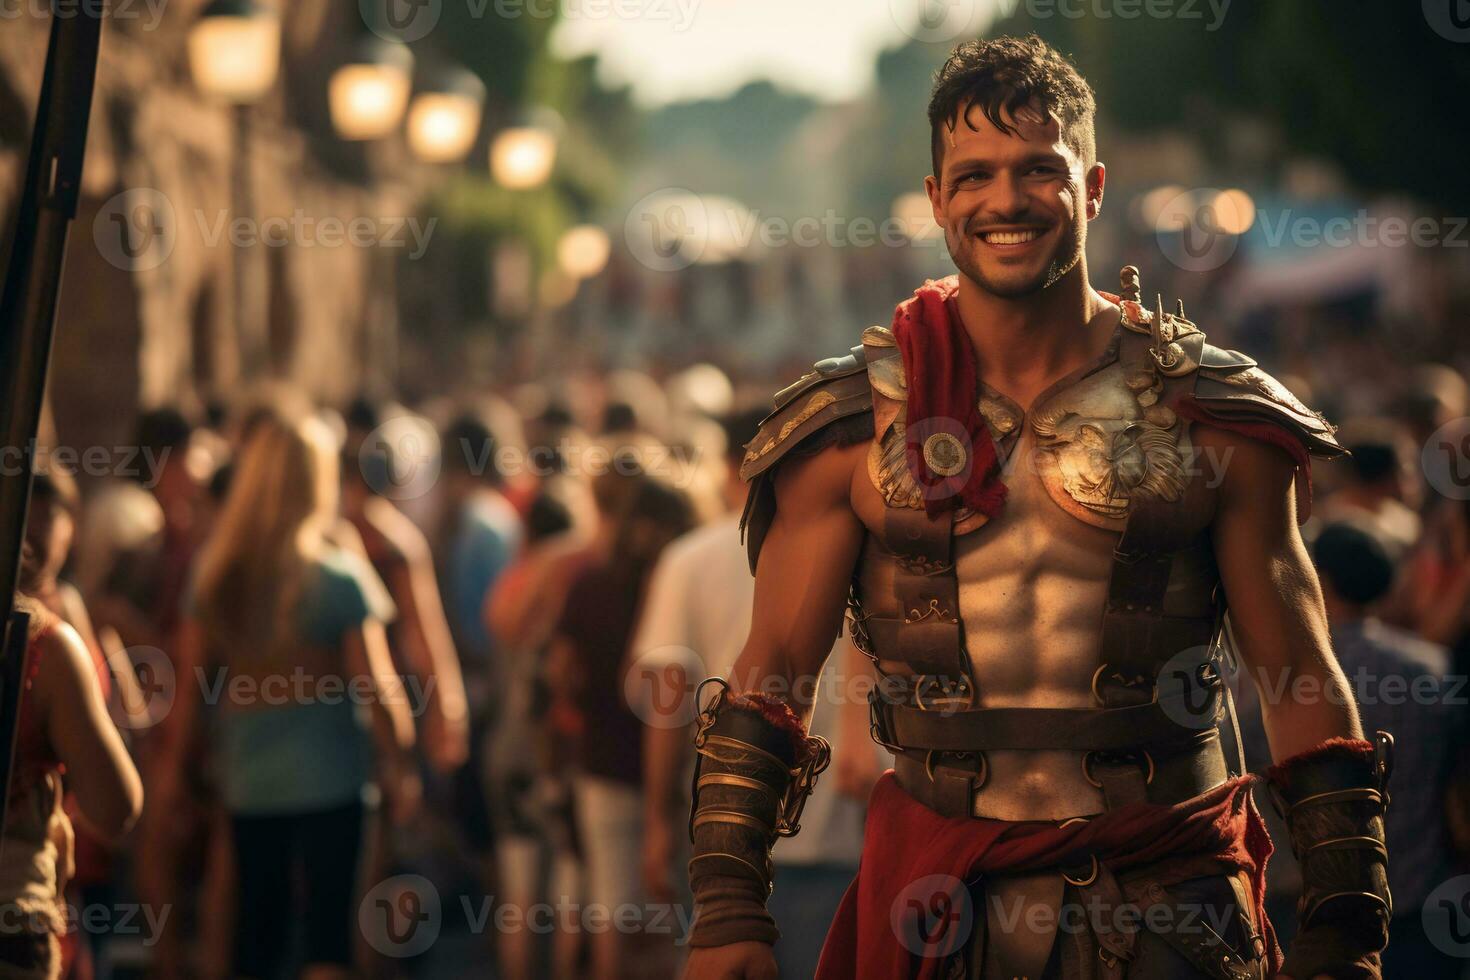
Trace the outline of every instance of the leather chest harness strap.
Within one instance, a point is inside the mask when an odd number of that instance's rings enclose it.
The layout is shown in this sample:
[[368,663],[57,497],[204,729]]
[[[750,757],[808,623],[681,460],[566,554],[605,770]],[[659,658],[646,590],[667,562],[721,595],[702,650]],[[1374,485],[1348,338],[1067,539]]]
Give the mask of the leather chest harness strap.
[[[1106,713],[1148,706],[1161,711],[1158,685],[1165,668],[1194,672],[1193,682],[1201,682],[1215,695],[1224,684],[1213,658],[1220,617],[1177,617],[1164,614],[1164,600],[1176,555],[1188,546],[1204,522],[1196,510],[1207,505],[1202,494],[1186,492],[1180,500],[1171,502],[1154,495],[1138,495],[1132,500],[1125,529],[1116,547],[1103,619],[1100,649],[1101,663],[1094,677],[1093,693]],[[1108,809],[1150,799],[1149,784],[1156,778],[1159,762],[1149,750],[1155,745],[1166,751],[1183,736],[1195,736],[1200,750],[1173,756],[1184,772],[1170,774],[1191,796],[1223,780],[1228,774],[1215,725],[1218,718],[1218,711],[1203,719],[1179,710],[1167,713],[1175,733],[1139,738],[1136,749],[1119,752],[1101,750],[1091,753],[1084,764],[1090,780],[1100,786]],[[1162,403],[1169,404],[1193,392],[1197,371],[1163,379]],[[1202,338],[1197,335],[1183,341],[1197,364]],[[1135,349],[1145,338],[1130,334]]]
[[896,562],[895,588],[902,612],[901,620],[873,624],[880,632],[873,638],[881,645],[891,638],[893,658],[905,662],[916,674],[935,678],[941,695],[970,700],[971,685],[959,614],[958,582],[952,558],[952,509],[931,517],[922,509],[888,507],[884,516],[884,539]]
[[[1214,659],[1218,617],[1167,617],[1162,609],[1175,554],[1191,545],[1200,523],[1191,507],[1205,506],[1202,494],[1171,502],[1147,495],[1135,496],[1114,555],[1093,692],[1100,708],[974,708],[978,698],[964,643],[953,554],[953,509],[931,517],[921,508],[886,506],[881,538],[896,564],[895,587],[903,614],[899,620],[865,616],[855,594],[853,602],[853,638],[876,662],[899,663],[917,679],[909,684],[892,675],[873,693],[873,737],[896,753],[895,769],[904,788],[934,810],[949,816],[972,815],[975,795],[986,779],[984,752],[1001,749],[1081,751],[1086,778],[1101,789],[1108,810],[1136,801],[1175,802],[1199,794],[1229,776],[1216,727],[1218,712],[1191,728],[1157,699],[1157,683],[1162,667],[1192,672],[1215,693],[1223,685]],[[1196,371],[1165,378],[1159,401],[1168,404],[1192,391]],[[1148,337],[1124,332],[1120,357],[1148,356]]]

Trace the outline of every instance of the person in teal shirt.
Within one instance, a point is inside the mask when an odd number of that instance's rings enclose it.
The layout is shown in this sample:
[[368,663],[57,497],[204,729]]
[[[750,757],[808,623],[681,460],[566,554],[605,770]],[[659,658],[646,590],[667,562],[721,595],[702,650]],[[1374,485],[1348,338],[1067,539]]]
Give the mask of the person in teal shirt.
[[406,820],[418,797],[409,700],[389,656],[383,623],[395,614],[385,588],[365,560],[331,545],[328,536],[337,519],[339,457],[327,426],[313,417],[297,421],[269,415],[251,427],[222,510],[196,562],[178,647],[176,700],[165,741],[174,755],[162,768],[177,775],[189,765],[189,730],[207,721],[210,764],[230,817],[238,878],[234,975],[260,977],[278,976],[299,927],[306,966],[317,976],[348,976],[356,931],[354,895],[366,810],[380,788],[395,819]]

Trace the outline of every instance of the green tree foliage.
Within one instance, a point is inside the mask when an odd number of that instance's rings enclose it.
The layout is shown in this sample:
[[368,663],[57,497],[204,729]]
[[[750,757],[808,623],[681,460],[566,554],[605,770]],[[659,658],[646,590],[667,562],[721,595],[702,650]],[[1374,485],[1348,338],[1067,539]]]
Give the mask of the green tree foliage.
[[[1470,182],[1463,177],[1470,152],[1470,129],[1464,124],[1463,93],[1470,89],[1470,43],[1452,41],[1434,31],[1419,0],[1391,2],[1234,2],[1217,19],[1205,2],[1164,4],[1176,17],[1030,17],[1025,6],[993,28],[996,33],[1034,31],[1072,56],[1096,89],[1106,120],[1130,132],[1177,126],[1193,132],[1209,147],[1222,131],[1213,125],[1219,110],[1254,114],[1273,124],[1288,150],[1333,160],[1357,186],[1370,191],[1402,191],[1450,209],[1470,204]],[[1185,10],[1198,11],[1199,18],[1177,16]]]

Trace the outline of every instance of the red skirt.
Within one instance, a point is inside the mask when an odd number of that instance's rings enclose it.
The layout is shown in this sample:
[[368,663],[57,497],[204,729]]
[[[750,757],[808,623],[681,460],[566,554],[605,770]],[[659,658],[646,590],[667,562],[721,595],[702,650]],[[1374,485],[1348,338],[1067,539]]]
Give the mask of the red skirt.
[[1228,782],[1196,798],[1177,805],[1133,804],[1063,828],[1054,822],[1012,822],[989,819],[943,817],[905,793],[891,771],[881,778],[870,799],[860,871],[841,902],[822,952],[816,980],[890,980],[907,977],[919,980],[936,976],[943,956],[916,957],[900,937],[913,933],[902,917],[917,914],[906,894],[934,875],[968,882],[988,873],[1039,871],[1092,855],[1116,873],[1176,857],[1211,858],[1225,868],[1247,872],[1253,884],[1254,920],[1259,922],[1270,960],[1270,976],[1279,969],[1279,949],[1264,911],[1265,867],[1273,846],[1249,791],[1256,777],[1246,776]]

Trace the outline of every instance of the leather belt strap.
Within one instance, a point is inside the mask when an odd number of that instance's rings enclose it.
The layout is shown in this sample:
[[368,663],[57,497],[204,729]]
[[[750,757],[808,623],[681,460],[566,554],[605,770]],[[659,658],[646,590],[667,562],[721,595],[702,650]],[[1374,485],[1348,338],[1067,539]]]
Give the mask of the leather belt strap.
[[918,751],[1067,750],[1109,752],[1124,752],[1185,741],[1195,734],[1172,720],[1159,704],[1153,702],[1123,708],[994,708],[960,711],[928,710],[880,701],[875,705],[880,731],[891,744]]
[[[895,776],[903,789],[921,803],[946,818],[985,816],[985,794],[980,764],[972,755],[902,751],[894,756]],[[1161,748],[1150,750],[1153,778],[1147,780],[1145,763],[1130,763],[1144,788],[1144,799],[1153,804],[1168,805],[1189,800],[1221,784],[1229,778],[1228,764],[1216,730],[1199,733],[1199,740],[1177,750],[1166,752]],[[1089,767],[1094,778],[1099,777],[1098,765]],[[1084,764],[1079,754],[1077,766]]]
[[1135,955],[1137,932],[1118,928],[1114,918],[1126,902],[1121,887],[1109,865],[1092,855],[1088,860],[1060,869],[1068,887],[1064,900],[1075,901],[1081,909],[1098,911],[1088,916],[1091,937],[1098,947],[1099,977],[1108,980],[1120,980]]

